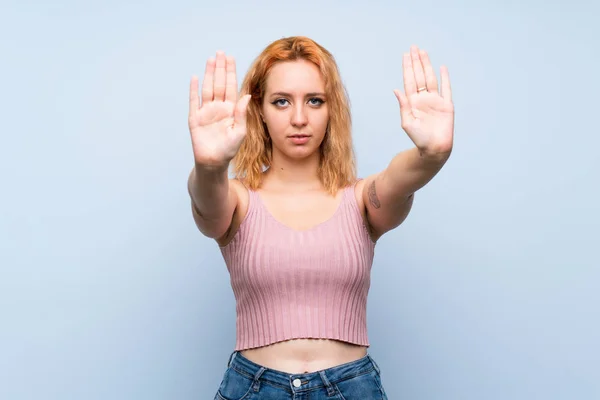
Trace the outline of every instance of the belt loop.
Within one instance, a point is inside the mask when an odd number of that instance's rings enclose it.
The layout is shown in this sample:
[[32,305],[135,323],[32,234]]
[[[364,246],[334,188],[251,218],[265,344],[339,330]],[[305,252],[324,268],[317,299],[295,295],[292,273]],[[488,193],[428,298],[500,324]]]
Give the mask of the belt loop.
[[319,373],[327,389],[328,396],[332,396],[335,394],[335,390],[332,385],[329,381],[325,373],[325,371],[321,370]]
[[233,359],[234,358],[237,351],[234,350],[231,354],[229,358],[229,360],[227,364],[227,368],[229,368],[231,365],[231,363]]
[[266,368],[265,367],[261,367],[258,372],[254,375],[253,389],[255,392],[258,392],[260,388],[260,378],[262,375],[266,370]]
[[381,375],[381,372],[379,367],[373,358],[368,353],[368,357],[373,365],[373,366],[376,371],[378,375]]

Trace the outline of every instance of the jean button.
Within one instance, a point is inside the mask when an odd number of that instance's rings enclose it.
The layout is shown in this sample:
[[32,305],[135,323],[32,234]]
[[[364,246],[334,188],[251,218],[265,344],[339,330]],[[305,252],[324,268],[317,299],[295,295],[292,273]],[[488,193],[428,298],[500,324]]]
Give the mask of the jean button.
[[301,380],[299,379],[294,379],[293,383],[294,387],[298,388],[299,387],[301,386]]

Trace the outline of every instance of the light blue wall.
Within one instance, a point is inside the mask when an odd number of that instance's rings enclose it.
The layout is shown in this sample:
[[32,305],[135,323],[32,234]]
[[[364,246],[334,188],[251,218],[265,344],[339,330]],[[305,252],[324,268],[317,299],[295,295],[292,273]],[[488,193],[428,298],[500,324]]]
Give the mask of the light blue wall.
[[411,146],[400,126],[398,107],[392,89],[402,87],[401,55],[413,42],[428,50],[437,69],[442,62],[449,66],[456,107],[456,143],[451,160],[431,184],[417,194],[409,220],[378,243],[368,308],[371,354],[378,360],[390,399],[524,400],[543,399],[586,400],[600,398],[600,360],[599,153],[598,7],[589,2],[493,2],[428,0],[409,2],[241,2],[176,1],[128,2],[6,2],[0,12],[0,183],[0,398],[10,400],[117,400],[208,399],[213,397],[235,340],[235,305],[225,267],[215,244],[195,230],[185,183],[193,161],[187,124],[189,77],[203,72],[205,59],[221,48],[237,57],[240,79],[254,57],[272,40],[295,34],[309,35],[331,50],[337,58],[352,101],[359,171],[362,176],[382,170],[396,153]]

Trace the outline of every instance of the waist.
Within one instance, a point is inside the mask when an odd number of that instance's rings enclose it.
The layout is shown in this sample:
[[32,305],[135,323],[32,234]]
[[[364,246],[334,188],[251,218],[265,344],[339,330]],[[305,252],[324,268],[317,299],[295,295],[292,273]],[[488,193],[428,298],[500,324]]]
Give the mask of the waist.
[[274,369],[267,368],[266,366],[258,364],[247,358],[238,351],[234,351],[229,363],[229,367],[234,369],[239,373],[246,376],[250,379],[256,379],[286,390],[291,391],[292,385],[296,392],[309,391],[342,381],[360,375],[369,373],[375,370],[379,373],[379,368],[370,355],[366,354],[362,357],[353,361],[341,364],[328,368],[317,371],[305,373],[290,373]]
[[355,361],[367,355],[367,347],[337,340],[323,339],[295,339],[275,343],[270,345],[242,351],[241,354],[247,359],[264,367],[288,373],[307,373],[322,370]]

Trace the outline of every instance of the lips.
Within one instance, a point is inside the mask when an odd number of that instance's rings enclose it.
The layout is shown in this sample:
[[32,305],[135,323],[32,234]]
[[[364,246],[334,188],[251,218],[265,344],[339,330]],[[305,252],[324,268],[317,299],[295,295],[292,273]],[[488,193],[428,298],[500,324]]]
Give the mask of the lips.
[[289,139],[293,144],[298,145],[303,145],[309,142],[310,140],[310,135],[304,134],[294,134],[296,135],[292,135],[288,136]]

